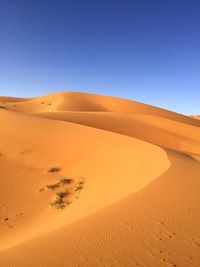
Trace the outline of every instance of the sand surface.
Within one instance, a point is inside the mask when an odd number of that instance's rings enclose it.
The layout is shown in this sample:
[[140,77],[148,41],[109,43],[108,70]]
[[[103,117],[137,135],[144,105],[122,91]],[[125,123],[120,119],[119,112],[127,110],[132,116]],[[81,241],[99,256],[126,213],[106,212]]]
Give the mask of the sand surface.
[[[84,93],[68,92],[52,94],[35,98],[0,97],[0,257],[0,267],[7,267],[85,267],[130,267],[134,266],[149,267],[161,266],[200,267],[200,120],[196,117],[186,116],[141,103],[119,98]],[[55,200],[56,191],[68,191],[64,209],[57,209],[49,204]],[[68,178],[71,183],[65,185],[58,181],[62,178]],[[50,190],[49,185],[56,187]],[[81,181],[81,187],[77,188]]]
[[192,118],[199,119],[200,121],[200,115],[191,115]]

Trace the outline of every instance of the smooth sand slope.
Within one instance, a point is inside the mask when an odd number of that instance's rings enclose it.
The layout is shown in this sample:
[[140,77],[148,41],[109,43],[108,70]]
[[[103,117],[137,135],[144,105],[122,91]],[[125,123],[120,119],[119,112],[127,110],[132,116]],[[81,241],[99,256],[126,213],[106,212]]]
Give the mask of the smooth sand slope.
[[[200,137],[200,121],[194,118],[125,99],[74,92],[53,94],[31,99],[8,97],[0,97],[0,244],[0,267],[43,267],[72,266],[76,267],[117,266],[127,267],[132,266],[191,266],[196,267],[200,266]],[[69,194],[65,199],[66,208],[60,209],[53,208],[49,203],[54,201],[56,192],[66,189]],[[65,185],[58,183],[59,178],[70,178],[70,183]],[[47,185],[56,185],[56,189],[48,189]],[[52,172],[52,167],[56,167],[58,171]],[[81,180],[83,184],[78,188]]]

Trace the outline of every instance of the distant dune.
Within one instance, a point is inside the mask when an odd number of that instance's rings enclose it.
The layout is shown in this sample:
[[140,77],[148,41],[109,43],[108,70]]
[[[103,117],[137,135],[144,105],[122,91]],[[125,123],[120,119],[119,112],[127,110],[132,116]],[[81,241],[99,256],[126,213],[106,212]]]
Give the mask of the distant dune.
[[197,119],[200,119],[200,115],[191,115],[190,117]]
[[126,99],[78,92],[66,92],[47,95],[35,98],[0,97],[0,246],[0,267],[7,267],[111,267],[115,266],[128,267],[137,266],[156,267],[168,266],[193,267],[200,267],[200,124],[199,117],[187,116]]

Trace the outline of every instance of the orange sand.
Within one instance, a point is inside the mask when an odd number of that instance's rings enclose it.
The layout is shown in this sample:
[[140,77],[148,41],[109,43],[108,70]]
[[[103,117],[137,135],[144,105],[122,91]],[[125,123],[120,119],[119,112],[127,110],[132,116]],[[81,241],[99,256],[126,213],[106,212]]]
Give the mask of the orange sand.
[[[133,101],[105,96],[71,92],[54,94],[28,99],[22,98],[0,97],[0,242],[0,267],[85,267],[111,267],[115,266],[124,267],[140,266],[156,267],[185,266],[200,267],[200,126],[200,121],[194,118]],[[75,181],[84,176],[84,188],[76,195],[72,195],[70,204],[65,209],[55,209],[48,204],[54,199],[55,191],[47,189],[46,185],[54,183],[61,177],[69,177]],[[51,174],[48,169],[57,165],[61,171]]]

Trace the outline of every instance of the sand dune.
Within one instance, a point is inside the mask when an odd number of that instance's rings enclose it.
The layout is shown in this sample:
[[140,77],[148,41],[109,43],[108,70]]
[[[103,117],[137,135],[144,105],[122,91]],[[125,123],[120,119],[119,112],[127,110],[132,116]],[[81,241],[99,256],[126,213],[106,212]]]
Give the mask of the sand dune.
[[90,111],[109,112],[132,113],[137,113],[141,114],[154,115],[158,117],[167,118],[180,122],[185,123],[196,126],[200,126],[200,123],[193,118],[180,114],[141,103],[134,101],[115,97],[75,92],[65,92],[63,93],[59,93],[46,95],[42,97],[26,99],[19,98],[18,104],[14,107],[12,104],[14,98],[6,97],[2,97],[3,100],[7,99],[6,106],[11,110],[17,111],[25,113],[31,113],[45,111]]
[[191,115],[190,117],[197,119],[200,119],[200,115]]
[[[133,101],[105,96],[70,92],[53,94],[31,99],[8,97],[0,97],[0,182],[0,266],[6,267],[59,266],[121,266],[125,267],[134,266],[200,266],[200,234],[199,230],[200,220],[200,203],[199,199],[200,173],[200,121],[194,118]],[[73,182],[69,185],[70,194],[67,206],[63,209],[55,209],[49,204],[55,197],[56,190],[49,189],[46,185],[58,184],[58,179],[68,176]],[[83,189],[76,191],[79,179],[84,179]],[[57,172],[50,172],[51,167],[57,167]]]
[[110,112],[111,113],[101,112],[45,112],[41,113],[36,113],[35,115],[42,117],[58,120],[67,121],[72,122],[105,130],[121,134],[128,136],[137,138],[154,144],[186,153],[189,155],[196,154],[200,154],[200,128],[198,127],[175,121],[163,118],[150,115],[138,114],[125,114]]

